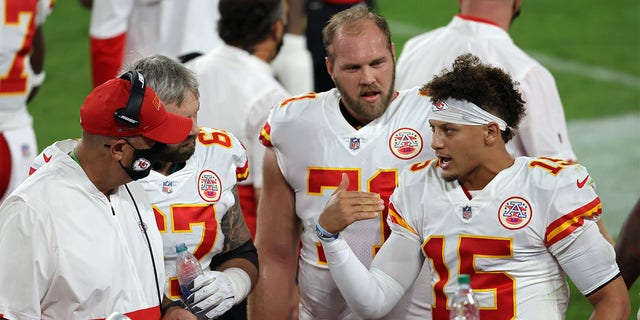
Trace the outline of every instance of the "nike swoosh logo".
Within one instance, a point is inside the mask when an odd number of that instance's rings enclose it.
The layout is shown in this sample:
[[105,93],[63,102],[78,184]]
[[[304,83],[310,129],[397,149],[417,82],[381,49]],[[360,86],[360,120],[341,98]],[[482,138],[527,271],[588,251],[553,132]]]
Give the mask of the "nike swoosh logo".
[[43,158],[45,162],[46,163],[47,163],[51,160],[52,156],[53,155],[47,156],[47,155],[43,153]]
[[579,188],[583,188],[586,183],[589,179],[589,175],[587,175],[582,181],[576,180],[577,187]]

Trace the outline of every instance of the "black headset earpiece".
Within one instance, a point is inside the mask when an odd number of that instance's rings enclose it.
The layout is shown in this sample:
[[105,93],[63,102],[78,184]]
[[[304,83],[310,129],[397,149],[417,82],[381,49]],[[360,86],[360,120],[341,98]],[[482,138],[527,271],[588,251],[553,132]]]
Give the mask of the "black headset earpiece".
[[114,116],[115,120],[132,127],[137,127],[140,123],[140,111],[144,97],[146,86],[145,80],[142,74],[141,74],[136,71],[129,71],[119,77],[131,82],[131,92],[126,106],[115,111]]

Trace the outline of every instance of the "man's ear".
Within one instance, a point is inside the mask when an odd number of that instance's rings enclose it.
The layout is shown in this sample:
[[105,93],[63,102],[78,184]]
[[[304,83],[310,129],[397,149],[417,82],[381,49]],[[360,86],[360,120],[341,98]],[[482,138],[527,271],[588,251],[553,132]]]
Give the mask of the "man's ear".
[[332,64],[329,58],[330,57],[325,57],[325,63],[327,71],[331,78],[333,79],[333,76],[334,72]]
[[108,151],[111,157],[115,159],[116,160],[120,161],[123,157],[124,151],[123,153],[123,148],[125,144],[122,140],[114,140],[109,144],[104,146],[108,146]]
[[522,0],[515,0],[513,6],[513,13],[514,13],[520,10],[521,4],[522,4]]
[[485,142],[487,145],[491,145],[502,139],[501,134],[500,128],[496,122],[490,122],[490,123],[486,125],[485,136]]
[[391,46],[391,50],[392,56],[394,61],[396,61],[396,54],[395,49],[395,45],[392,41]]
[[284,34],[285,28],[285,24],[283,20],[279,19],[273,24],[272,30],[276,40],[281,41]]

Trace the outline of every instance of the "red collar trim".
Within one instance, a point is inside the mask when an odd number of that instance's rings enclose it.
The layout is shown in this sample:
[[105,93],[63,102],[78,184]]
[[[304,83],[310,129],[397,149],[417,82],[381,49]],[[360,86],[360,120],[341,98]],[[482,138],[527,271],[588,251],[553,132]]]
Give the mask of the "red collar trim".
[[498,24],[490,20],[477,17],[468,15],[457,14],[457,17],[461,18],[461,19],[474,21],[484,23],[493,25],[499,27]]
[[472,195],[470,193],[462,184],[458,182],[467,198],[470,200],[472,200]]

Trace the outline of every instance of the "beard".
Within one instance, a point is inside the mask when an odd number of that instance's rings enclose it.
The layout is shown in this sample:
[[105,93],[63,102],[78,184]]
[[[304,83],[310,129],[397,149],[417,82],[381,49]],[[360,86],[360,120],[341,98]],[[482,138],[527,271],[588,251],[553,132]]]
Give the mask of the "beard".
[[196,135],[192,135],[187,137],[184,141],[178,144],[171,145],[167,145],[165,149],[157,156],[159,161],[174,162],[185,162],[194,154],[195,150],[195,145]]
[[[391,102],[395,89],[395,65],[394,65],[391,84],[389,88],[385,93],[383,89],[376,85],[368,86],[360,86],[357,96],[350,96],[337,79],[334,81],[337,88],[341,94],[345,104],[351,111],[355,113],[354,117],[364,123],[370,122],[381,116],[386,110]],[[361,99],[361,94],[368,92],[379,92],[381,96],[378,100],[372,103],[369,103]]]

